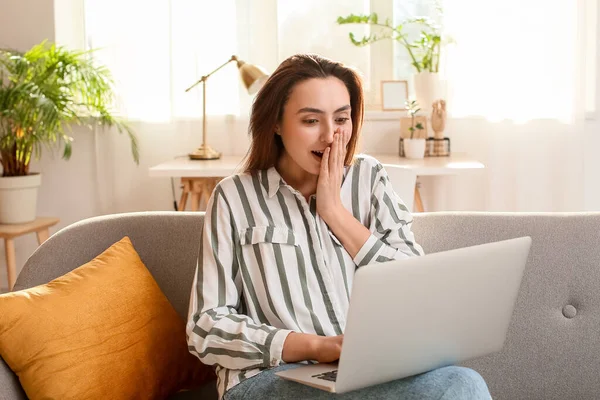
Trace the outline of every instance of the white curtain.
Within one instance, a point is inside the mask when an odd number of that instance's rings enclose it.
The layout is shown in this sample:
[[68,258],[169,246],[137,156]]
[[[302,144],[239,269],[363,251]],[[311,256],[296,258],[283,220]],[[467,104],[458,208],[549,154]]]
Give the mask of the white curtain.
[[[197,118],[201,116],[202,85],[186,94],[185,89],[236,54],[246,52],[239,46],[235,0],[223,0],[216,2],[188,0],[86,0],[86,33],[89,47],[99,49],[95,57],[110,68],[116,80],[120,111],[131,119],[152,122],[164,122],[180,118]],[[232,63],[211,77],[207,83],[208,100],[207,104],[207,114],[240,114],[236,63]]]
[[[368,0],[353,0],[334,6],[318,1],[262,0],[224,0],[214,1],[182,0],[86,0],[86,34],[89,47],[99,48],[95,58],[109,67],[116,79],[120,111],[129,118],[147,122],[160,122],[201,117],[202,101],[202,85],[185,94],[184,89],[226,61],[234,54],[246,61],[260,65],[272,71],[280,61],[297,52],[315,52],[352,65],[359,69],[369,83],[369,47],[360,49],[350,43],[347,36],[350,28],[338,26],[335,22],[338,16],[369,11]],[[207,80],[207,114],[212,115],[246,116],[251,104],[238,81],[236,63],[232,63]],[[364,28],[358,27],[357,33],[365,32]],[[274,36],[265,42],[266,35]]]
[[595,76],[598,72],[595,60],[596,26],[594,0],[481,0],[476,2],[467,0],[449,0],[444,3],[446,30],[455,41],[447,49],[444,74],[448,84],[448,108],[451,119],[446,134],[451,137],[453,147],[481,159],[487,166],[482,177],[472,179],[463,187],[456,185],[453,193],[454,209],[468,209],[472,206],[463,193],[470,193],[486,210],[505,211],[575,211],[583,208],[584,149],[586,144],[586,113],[594,112]]
[[277,4],[278,48],[278,57],[282,60],[296,53],[309,52],[319,54],[354,67],[361,72],[366,91],[370,90],[373,83],[371,79],[371,63],[375,61],[370,58],[370,47],[356,47],[349,40],[348,33],[353,32],[358,38],[369,32],[364,26],[356,25],[337,25],[336,21],[339,16],[346,16],[350,14],[368,14],[371,8],[369,0],[352,0],[341,2],[325,2],[321,0],[279,0]]
[[[85,14],[86,40],[89,48],[98,49],[94,57],[109,68],[116,82],[117,106],[119,113],[129,120],[139,139],[141,160],[139,168],[132,163],[127,139],[122,135],[96,135],[95,156],[97,189],[96,198],[100,214],[143,209],[169,209],[172,203],[172,188],[169,180],[148,177],[148,167],[185,155],[200,145],[202,138],[202,88],[201,84],[186,94],[185,89],[236,54],[243,59],[248,54],[246,26],[238,24],[236,0],[207,1],[179,0],[85,0]],[[243,153],[246,135],[236,138],[227,132],[239,129],[242,106],[243,87],[240,83],[235,63],[231,63],[207,80],[208,144],[221,151]],[[174,180],[176,193],[180,184]]]
[[[450,119],[445,134],[451,137],[453,153],[466,152],[486,165],[483,175],[451,180],[450,196],[442,207],[449,209],[477,209],[501,211],[545,211],[581,209],[583,192],[583,151],[585,147],[586,109],[594,110],[590,88],[598,67],[590,67],[594,21],[589,20],[591,0],[479,0],[446,0],[444,24],[456,43],[447,48],[443,76],[448,79],[448,103]],[[403,66],[386,67],[372,55],[385,56],[385,42],[364,49],[351,46],[346,35],[351,30],[360,36],[360,28],[335,25],[337,16],[374,10],[394,10],[394,0],[354,0],[333,6],[326,2],[282,0],[232,0],[210,1],[184,0],[85,0],[88,45],[101,49],[96,57],[110,68],[117,81],[120,111],[134,122],[141,144],[142,165],[132,168],[127,141],[123,136],[101,135],[97,148],[99,191],[103,212],[135,210],[142,204],[148,209],[163,209],[172,205],[170,181],[147,177],[147,168],[193,150],[201,142],[201,86],[185,94],[184,89],[234,55],[272,71],[286,57],[296,52],[317,52],[360,68],[369,86],[378,85],[380,79],[392,79],[394,75],[380,76]],[[234,63],[210,77],[207,86],[208,135],[210,145],[227,154],[244,154],[248,146],[247,121],[252,99],[239,83]],[[372,125],[390,132],[392,143],[397,143],[396,120]],[[362,141],[366,152],[374,145],[368,141],[382,136],[365,134]]]
[[[347,36],[350,28],[338,26],[335,22],[338,16],[368,11],[368,0],[354,0],[335,6],[315,1],[301,2],[286,0],[85,0],[86,39],[88,47],[98,49],[95,58],[110,69],[115,79],[118,111],[131,121],[140,140],[141,164],[139,168],[132,167],[127,139],[118,135],[96,135],[97,200],[102,213],[135,210],[143,203],[147,209],[164,209],[172,204],[170,183],[163,179],[148,179],[147,167],[186,155],[202,142],[202,85],[186,93],[185,89],[235,54],[245,61],[260,65],[271,73],[283,59],[297,52],[316,52],[355,66],[369,79],[369,48],[360,49],[351,45]],[[247,126],[252,98],[241,85],[235,63],[231,63],[207,79],[207,122],[208,144],[225,154],[244,155],[248,147]],[[359,28],[354,32],[365,32]]]
[[475,2],[466,0],[446,1],[445,26],[448,32],[455,40],[455,44],[448,46],[448,63],[446,72],[451,84],[451,108],[453,117],[482,116],[491,121],[512,120],[516,122],[524,122],[536,119],[550,119],[571,124],[584,111],[583,92],[585,57],[585,1],[561,0],[484,0]]

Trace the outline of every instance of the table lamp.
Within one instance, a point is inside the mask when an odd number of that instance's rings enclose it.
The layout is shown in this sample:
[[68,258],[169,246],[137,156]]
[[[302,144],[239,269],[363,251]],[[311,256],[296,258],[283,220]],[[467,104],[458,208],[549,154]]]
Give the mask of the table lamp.
[[221,153],[211,148],[207,143],[207,137],[206,102],[206,82],[209,77],[229,63],[235,61],[239,70],[242,81],[249,94],[254,94],[260,89],[267,79],[268,75],[265,70],[258,66],[239,60],[234,54],[229,60],[208,74],[203,76],[191,86],[184,91],[187,92],[199,84],[203,83],[203,98],[202,103],[203,111],[202,120],[203,118],[202,142],[201,146],[189,154],[189,158],[195,160],[210,160],[221,158]]

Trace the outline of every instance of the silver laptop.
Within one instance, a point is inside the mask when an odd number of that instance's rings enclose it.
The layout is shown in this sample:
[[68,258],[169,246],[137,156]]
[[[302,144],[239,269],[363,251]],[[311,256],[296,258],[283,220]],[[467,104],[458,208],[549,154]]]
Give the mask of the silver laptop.
[[399,260],[363,266],[356,271],[340,359],[337,364],[313,364],[275,373],[280,377],[331,392],[342,393],[414,375],[499,351],[503,347],[520,286],[531,243],[530,236]]

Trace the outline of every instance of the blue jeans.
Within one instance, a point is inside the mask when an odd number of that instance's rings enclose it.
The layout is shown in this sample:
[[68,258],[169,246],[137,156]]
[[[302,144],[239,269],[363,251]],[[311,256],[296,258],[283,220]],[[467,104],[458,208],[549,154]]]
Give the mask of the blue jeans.
[[445,400],[465,399],[470,400],[490,400],[491,396],[484,380],[476,371],[467,368],[452,366],[437,369],[426,373],[365,388],[342,394],[335,394],[316,389],[309,386],[285,380],[273,374],[275,372],[300,366],[299,364],[285,364],[263,372],[240,383],[225,393],[224,400],[253,399],[301,399],[358,400],[385,399],[422,400],[428,399]]

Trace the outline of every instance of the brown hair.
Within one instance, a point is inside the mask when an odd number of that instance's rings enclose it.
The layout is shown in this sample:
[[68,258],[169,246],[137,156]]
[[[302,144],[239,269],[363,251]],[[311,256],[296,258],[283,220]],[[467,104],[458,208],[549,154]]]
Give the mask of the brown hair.
[[253,103],[249,127],[249,133],[251,137],[251,145],[244,164],[244,171],[251,173],[270,168],[276,164],[283,148],[283,144],[279,135],[275,134],[276,125],[281,122],[284,108],[295,85],[303,81],[313,78],[325,78],[333,76],[341,80],[345,85],[350,95],[351,115],[353,125],[352,134],[347,147],[347,153],[344,164],[349,166],[353,158],[363,118],[364,110],[363,88],[360,77],[356,71],[342,64],[317,55],[309,54],[297,54],[284,60],[266,82],[257,95]]

